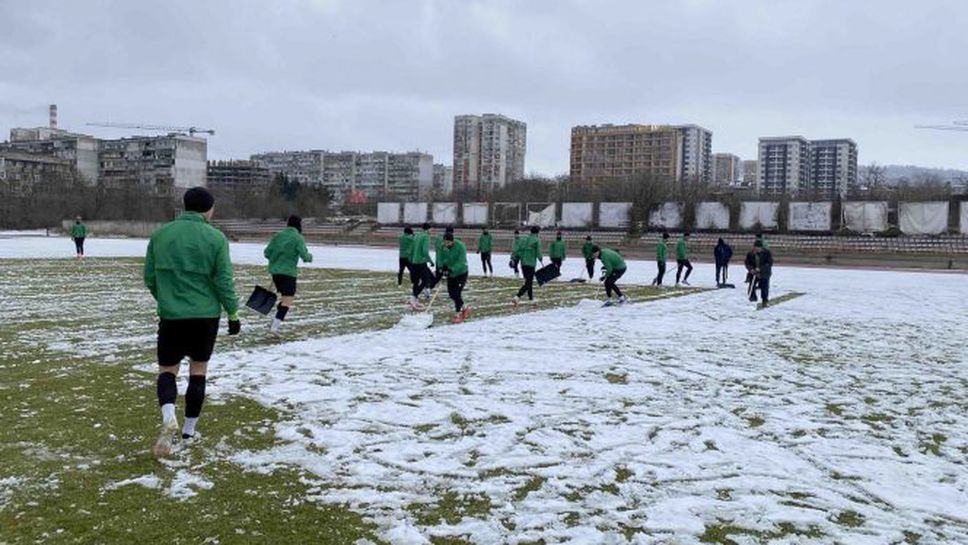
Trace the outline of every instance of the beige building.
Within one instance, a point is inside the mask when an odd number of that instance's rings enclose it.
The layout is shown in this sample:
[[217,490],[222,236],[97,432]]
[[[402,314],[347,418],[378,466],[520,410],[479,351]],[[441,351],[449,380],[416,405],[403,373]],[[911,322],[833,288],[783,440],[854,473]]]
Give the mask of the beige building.
[[713,155],[713,183],[723,185],[729,185],[742,179],[742,162],[738,156],[730,153],[717,153]]
[[650,174],[670,180],[679,180],[682,174],[683,133],[677,127],[638,124],[618,125],[577,126],[572,128],[571,143],[570,172],[572,179],[595,183],[630,178],[637,174]]
[[758,160],[744,160],[742,163],[742,180],[743,184],[750,187],[754,187],[757,184],[759,163]]

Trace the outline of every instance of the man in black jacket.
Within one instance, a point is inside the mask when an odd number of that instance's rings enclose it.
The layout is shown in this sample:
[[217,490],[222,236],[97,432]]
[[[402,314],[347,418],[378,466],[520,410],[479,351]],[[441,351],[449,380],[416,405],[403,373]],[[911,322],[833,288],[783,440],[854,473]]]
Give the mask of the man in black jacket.
[[757,285],[757,280],[754,272],[756,268],[756,248],[755,244],[746,255],[744,263],[747,273],[745,283],[748,284],[747,289],[748,295],[750,302],[755,302],[758,300],[756,295]]
[[755,257],[755,268],[754,270],[757,283],[760,290],[762,305],[763,308],[768,307],[770,280],[772,273],[773,260],[771,251],[764,246],[763,240],[757,240],[754,247]]
[[723,238],[719,238],[717,244],[714,249],[714,254],[716,278],[716,282],[717,286],[725,284],[728,278],[728,265],[733,253],[731,246],[724,242]]

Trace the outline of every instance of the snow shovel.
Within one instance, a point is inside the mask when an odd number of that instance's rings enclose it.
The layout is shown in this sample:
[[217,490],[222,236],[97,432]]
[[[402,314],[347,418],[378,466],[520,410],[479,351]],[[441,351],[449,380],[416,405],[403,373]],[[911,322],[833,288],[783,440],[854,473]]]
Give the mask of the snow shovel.
[[431,298],[424,310],[420,312],[415,312],[404,315],[396,326],[408,329],[425,329],[432,326],[434,318],[431,308],[444,282],[438,282],[437,286],[433,291]]
[[272,310],[277,300],[277,294],[260,286],[256,285],[252,293],[246,303],[248,307],[263,315],[267,316]]

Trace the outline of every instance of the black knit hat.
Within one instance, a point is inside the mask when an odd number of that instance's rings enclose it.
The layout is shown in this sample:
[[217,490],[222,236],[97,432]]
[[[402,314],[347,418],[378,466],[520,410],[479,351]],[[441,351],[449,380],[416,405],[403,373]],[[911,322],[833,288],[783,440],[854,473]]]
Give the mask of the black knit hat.
[[208,190],[202,187],[194,187],[185,192],[183,200],[185,210],[200,213],[205,213],[212,209],[214,205],[214,198]]
[[406,234],[411,235],[414,233],[412,228],[410,226],[406,226],[408,227],[405,227],[404,232]]
[[532,226],[530,230],[531,233],[533,234],[537,234],[540,232],[540,228],[537,226]]
[[454,232],[454,228],[451,226],[447,226],[445,229],[445,233],[452,233]]
[[428,222],[424,222],[422,225],[422,229],[424,230],[428,230],[430,229],[430,225]]
[[301,234],[302,230],[302,220],[300,216],[296,215],[291,215],[287,220],[287,227],[293,227],[297,229]]
[[454,239],[454,234],[451,232],[449,232],[444,235],[444,240],[447,241],[453,241]]

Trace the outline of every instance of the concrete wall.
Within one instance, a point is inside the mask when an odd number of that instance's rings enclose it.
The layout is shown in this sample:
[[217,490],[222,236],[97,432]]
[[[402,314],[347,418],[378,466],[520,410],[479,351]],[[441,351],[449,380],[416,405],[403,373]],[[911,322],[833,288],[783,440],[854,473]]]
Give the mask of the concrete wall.
[[[147,238],[157,229],[163,225],[163,223],[136,221],[105,221],[98,220],[82,222],[88,227],[88,237],[109,236],[127,236],[132,237]],[[67,219],[62,221],[62,227],[65,232],[69,233],[74,220]]]

